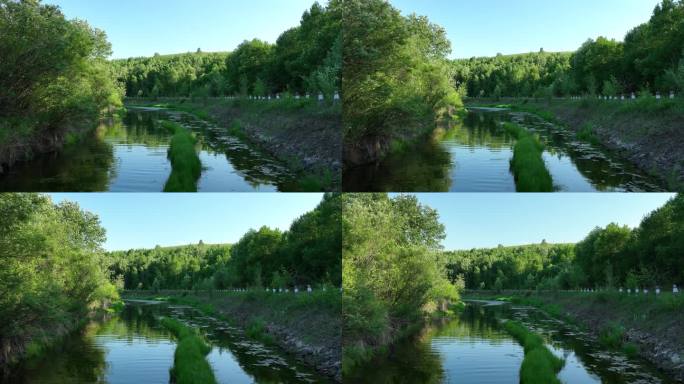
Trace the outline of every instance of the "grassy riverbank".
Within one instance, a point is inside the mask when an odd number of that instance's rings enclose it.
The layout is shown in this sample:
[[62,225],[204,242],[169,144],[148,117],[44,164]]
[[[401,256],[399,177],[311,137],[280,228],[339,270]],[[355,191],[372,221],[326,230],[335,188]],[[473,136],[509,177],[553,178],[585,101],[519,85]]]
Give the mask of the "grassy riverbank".
[[196,100],[186,99],[130,99],[126,101],[128,105],[157,106],[190,113],[201,119],[211,121],[225,128],[228,132],[249,142],[278,159],[299,175],[298,184],[292,187],[295,191],[335,191],[340,189],[341,179],[341,145],[342,137],[341,104],[320,103],[313,99],[299,99],[290,98],[277,100],[219,99]]
[[504,127],[510,134],[516,138],[513,157],[511,161],[511,168],[514,174],[516,183],[516,188],[518,192],[553,192],[553,181],[542,157],[544,147],[536,136],[520,126],[513,123],[505,123]]
[[493,99],[468,99],[467,105],[495,105],[536,114],[547,120],[564,126],[575,134],[578,140],[602,146],[618,154],[642,170],[660,179],[668,190],[679,191],[684,185],[684,132],[683,128],[684,116],[684,98],[658,100],[654,97],[642,97],[635,100],[613,101],[591,99],[577,100],[555,99],[550,100],[520,99],[504,99],[497,101]]
[[639,356],[650,361],[679,380],[684,380],[684,326],[680,320],[684,317],[684,294],[674,295],[667,292],[657,296],[651,290],[650,294],[629,294],[612,291],[590,293],[564,292],[505,291],[498,294],[494,292],[467,293],[468,298],[487,298],[508,301],[516,304],[534,306],[543,310],[551,316],[577,325],[591,333],[604,348],[623,352],[629,356]]
[[327,376],[341,380],[341,369],[340,365],[341,355],[341,293],[336,289],[330,288],[325,291],[319,290],[310,293],[288,294],[277,294],[260,291],[240,292],[199,292],[163,291],[157,294],[147,291],[136,292],[128,291],[124,293],[124,298],[154,298],[196,307],[206,314],[220,318],[235,326],[243,328],[248,336],[265,343],[276,345]]
[[564,361],[552,354],[550,350],[546,347],[543,339],[541,336],[530,331],[521,324],[514,321],[507,321],[504,325],[505,330],[512,335],[524,348],[525,356],[520,371],[520,384],[560,384],[560,380],[556,376],[558,372],[563,368]]
[[210,384],[217,383],[211,367],[205,357],[212,349],[199,334],[194,330],[175,319],[163,318],[160,323],[175,335],[178,340],[178,343],[174,355],[174,365],[171,371],[172,382],[179,384]]
[[195,148],[196,140],[192,133],[185,129],[179,124],[168,121],[161,121],[162,126],[173,133],[168,154],[172,167],[172,171],[164,187],[164,192],[197,192],[197,182],[201,176],[202,166],[200,159]]

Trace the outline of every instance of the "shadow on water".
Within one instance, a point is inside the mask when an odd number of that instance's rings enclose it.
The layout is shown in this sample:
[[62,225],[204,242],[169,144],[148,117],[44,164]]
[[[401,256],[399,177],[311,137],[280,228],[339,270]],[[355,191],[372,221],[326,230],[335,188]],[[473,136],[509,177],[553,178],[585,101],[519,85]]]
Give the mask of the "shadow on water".
[[248,340],[240,330],[217,323],[189,308],[134,304],[126,306],[123,312],[101,322],[93,322],[82,330],[71,335],[41,357],[24,362],[8,377],[0,380],[2,384],[98,383],[125,383],[168,384],[170,379],[169,370],[173,364],[176,342],[173,336],[159,324],[159,316],[171,316],[202,329],[213,347],[207,358],[214,371],[218,383],[328,383],[325,379],[276,350]]
[[204,168],[197,188],[202,192],[243,192],[289,190],[296,184],[296,176],[281,163],[268,154],[257,150],[237,137],[231,136],[225,127],[219,127],[188,115],[169,111],[141,109],[131,109],[120,119],[107,119],[96,128],[92,135],[75,144],[67,145],[62,151],[41,156],[31,161],[16,165],[7,174],[0,176],[0,191],[48,191],[55,192],[64,191],[161,192],[172,168],[166,156],[171,137],[169,132],[156,122],[160,119],[173,119],[195,132],[198,138],[198,152]]
[[662,189],[659,183],[634,167],[599,148],[577,141],[571,132],[547,122],[533,115],[506,111],[494,111],[474,110],[469,112],[463,121],[435,129],[432,140],[406,151],[391,154],[379,163],[347,170],[343,178],[346,191],[445,192],[515,192],[516,188],[510,166],[515,140],[500,126],[503,122],[514,121],[539,134],[541,141],[545,143],[547,148],[543,156],[557,190],[567,192],[620,191],[657,191]]
[[418,336],[399,343],[387,355],[381,356],[344,378],[350,382],[369,383],[432,383],[455,382],[466,384],[485,383],[518,384],[518,371],[524,355],[522,348],[504,331],[499,326],[494,312],[480,306],[468,305],[459,318],[430,325]]
[[584,333],[567,324],[547,317],[543,312],[527,307],[513,307],[509,305],[485,306],[478,303],[469,303],[463,312],[454,319],[431,324],[415,337],[398,343],[385,355],[380,356],[346,376],[345,380],[357,383],[464,383],[503,383],[518,384],[520,367],[524,358],[524,350],[501,326],[502,321],[516,319],[544,337],[553,352],[567,361],[558,376],[564,384],[590,384],[594,383],[615,384],[639,383],[668,384],[675,383],[662,375],[648,363],[640,359],[629,359],[620,353],[602,350]]

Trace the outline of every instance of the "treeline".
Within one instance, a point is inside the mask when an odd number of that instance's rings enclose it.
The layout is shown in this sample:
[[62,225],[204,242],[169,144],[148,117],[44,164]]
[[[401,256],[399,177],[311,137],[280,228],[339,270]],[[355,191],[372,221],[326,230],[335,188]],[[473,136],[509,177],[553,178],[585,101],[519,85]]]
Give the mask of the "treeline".
[[459,300],[459,287],[450,283],[447,278],[445,254],[439,249],[439,243],[445,237],[444,226],[440,223],[436,210],[420,205],[415,196],[399,196],[392,199],[385,194],[344,194],[343,199],[343,238],[342,249],[343,271],[343,370],[351,370],[356,365],[369,359],[377,351],[385,348],[402,336],[420,327],[425,317],[447,309],[449,302]]
[[650,21],[631,30],[622,42],[601,37],[588,40],[575,53],[545,53],[456,60],[453,65],[456,71],[454,82],[466,86],[470,97],[493,97],[508,96],[543,97],[577,95],[582,94],[612,96],[634,92],[643,94],[684,92],[684,0],[664,0],[654,10]]
[[611,224],[604,228],[597,228],[576,246],[576,260],[586,277],[586,287],[623,287],[627,288],[648,287],[658,284],[666,288],[674,283],[681,286],[684,282],[684,259],[682,255],[684,251],[684,195],[678,195],[664,206],[646,216],[639,226],[634,229]]
[[312,211],[295,220],[288,231],[284,232],[266,227],[249,231],[234,245],[211,245],[201,244],[179,247],[110,252],[112,260],[111,272],[113,276],[121,276],[126,289],[156,290],[163,289],[199,289],[204,290],[255,287],[284,288],[313,286],[323,284],[341,285],[341,266],[340,257],[341,235],[341,197],[337,194],[326,194],[320,204]]
[[555,94],[561,95],[575,92],[576,88],[570,75],[572,53],[550,53],[542,52],[513,55],[499,55],[495,57],[475,58],[453,61],[454,81],[463,93],[471,97],[497,97],[508,96],[517,97],[544,96],[544,92],[551,91]]
[[535,245],[450,252],[446,253],[448,275],[452,282],[464,281],[467,288],[492,290],[511,289],[540,289],[544,290],[590,288],[627,288],[680,285],[684,282],[684,260],[681,256],[684,251],[684,196],[678,195],[661,208],[649,214],[637,228],[633,229],[615,224],[593,230],[578,244],[553,245],[544,243]]
[[300,25],[285,32],[272,44],[256,39],[244,42],[232,53],[205,53],[201,52],[164,56],[156,55],[150,58],[134,58],[112,61],[119,80],[125,84],[126,95],[130,97],[189,97],[202,97],[232,95],[264,96],[287,92],[300,94],[309,93],[313,95],[322,93],[331,99],[335,91],[340,89],[342,53],[341,1],[333,0],[325,7],[317,3],[303,14]]
[[3,164],[10,164],[35,152],[49,151],[59,147],[68,135],[76,136],[81,134],[81,130],[91,129],[92,122],[109,108],[121,105],[121,91],[116,83],[106,58],[112,53],[104,32],[90,27],[86,22],[79,20],[66,20],[57,6],[41,4],[40,0],[22,1],[0,0],[0,171]]
[[464,251],[446,252],[447,269],[451,282],[463,280],[467,288],[472,289],[492,290],[511,289],[534,289],[554,286],[558,284],[560,288],[567,289],[580,286],[581,272],[575,267],[575,244],[549,244],[544,242],[540,244],[511,247],[500,246],[492,249],[475,249]]
[[105,238],[105,232],[95,215],[80,210],[77,204],[68,202],[53,204],[49,197],[33,194],[0,194],[0,274],[0,359],[0,367],[24,354],[38,353],[43,345],[73,329],[94,310],[107,307],[119,297],[116,288],[110,281],[105,253],[101,248]]
[[452,49],[443,28],[429,22],[427,18],[414,15],[405,17],[386,0],[348,0],[344,2],[343,83],[345,158],[346,165],[357,165],[376,161],[387,152],[392,141],[409,141],[423,134],[437,119],[451,115],[463,106],[459,96],[451,85],[450,67],[446,58]]

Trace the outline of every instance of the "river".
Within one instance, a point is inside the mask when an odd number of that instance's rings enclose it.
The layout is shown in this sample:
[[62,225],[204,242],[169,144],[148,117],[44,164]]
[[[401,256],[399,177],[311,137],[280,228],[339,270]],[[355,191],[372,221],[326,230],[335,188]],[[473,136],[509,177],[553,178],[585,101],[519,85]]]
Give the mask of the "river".
[[112,384],[144,383],[149,384],[169,384],[169,370],[172,366],[176,342],[175,338],[159,324],[160,316],[173,317],[202,330],[213,348],[206,358],[211,365],[218,383],[222,384],[235,383],[328,383],[328,380],[276,349],[248,339],[242,331],[206,316],[189,307],[168,305],[161,303],[128,303],[122,312],[102,321],[93,321],[83,329],[68,336],[58,345],[51,349],[41,357],[25,361],[8,377],[0,379],[1,384],[105,383]]
[[203,168],[202,175],[198,183],[198,192],[269,192],[293,189],[296,177],[284,164],[240,139],[229,134],[227,129],[185,113],[151,108],[130,108],[122,118],[113,118],[102,121],[92,134],[77,143],[67,144],[62,151],[39,156],[33,160],[16,165],[7,173],[0,176],[0,191],[71,192],[161,192],[171,171],[171,166],[167,154],[171,137],[168,131],[157,122],[161,119],[176,121],[194,133],[198,139],[197,149]]
[[519,321],[543,336],[552,352],[567,361],[558,376],[563,384],[658,384],[671,384],[675,382],[661,375],[648,363],[640,359],[629,359],[620,353],[602,350],[583,332],[575,327],[547,317],[544,313],[534,308],[506,305],[489,305],[481,303],[469,303],[463,312],[453,319],[437,322],[427,327],[417,336],[401,342],[388,354],[378,357],[345,377],[345,381],[357,383],[401,383],[518,384],[520,366],[524,357],[524,350],[501,326],[502,321],[512,319]]
[[579,141],[566,129],[547,122],[534,115],[503,110],[471,109],[463,121],[435,129],[432,139],[411,150],[390,155],[378,164],[372,164],[347,170],[344,176],[344,189],[350,191],[406,192],[516,192],[516,183],[510,167],[515,139],[503,129],[502,123],[512,121],[538,134],[545,147],[543,158],[554,182],[554,190],[561,192],[620,192],[659,191],[663,189],[659,182],[607,151]]

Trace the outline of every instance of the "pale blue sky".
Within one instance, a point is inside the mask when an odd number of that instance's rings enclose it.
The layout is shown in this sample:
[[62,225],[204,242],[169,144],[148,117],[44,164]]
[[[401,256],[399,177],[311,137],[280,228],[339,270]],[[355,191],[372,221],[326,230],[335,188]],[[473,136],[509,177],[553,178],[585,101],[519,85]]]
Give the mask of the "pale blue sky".
[[639,194],[635,193],[579,194],[460,194],[453,194],[416,194],[421,202],[438,210],[442,222],[446,227],[448,237],[443,244],[447,250],[490,247],[539,243],[545,239],[551,243],[567,243],[582,240],[595,226],[604,226],[613,222],[636,228],[645,215],[666,203],[674,194]]
[[[274,43],[281,33],[299,24],[302,14],[314,4],[313,0],[123,0],[45,0],[44,3],[59,5],[68,19],[76,18],[86,20],[90,25],[105,30],[112,45],[114,58],[122,58],[142,56],[151,56],[156,53],[167,54],[195,51],[199,48],[206,52],[221,51],[231,51],[243,41],[255,38]],[[320,0],[320,4],[327,4],[327,0]]]
[[493,56],[498,53],[509,54],[537,51],[542,47],[547,51],[574,51],[589,38],[595,38],[601,35],[621,41],[629,30],[649,20],[653,10],[660,0],[402,0],[389,0],[392,4],[406,14],[414,13],[427,16],[434,22],[445,28],[452,43],[453,57],[460,58],[468,58],[476,56]]
[[157,245],[166,246],[183,245],[197,243],[201,240],[207,243],[235,243],[251,228],[257,229],[264,225],[283,230],[287,230],[294,219],[315,208],[322,199],[322,194],[312,193],[267,193],[191,194],[144,194],[110,193],[104,194],[87,193],[83,194],[50,194],[55,202],[66,200],[75,201],[85,210],[95,213],[99,216],[103,227],[107,230],[107,242],[105,246],[106,250],[125,250],[135,248],[151,248]]

